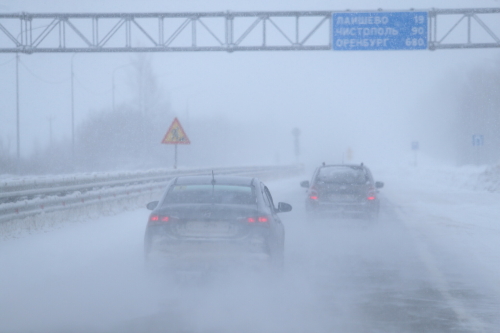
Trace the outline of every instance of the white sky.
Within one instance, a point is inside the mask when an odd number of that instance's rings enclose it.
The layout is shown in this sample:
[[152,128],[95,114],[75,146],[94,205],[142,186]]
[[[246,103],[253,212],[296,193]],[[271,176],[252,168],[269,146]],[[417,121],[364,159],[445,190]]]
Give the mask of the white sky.
[[[305,151],[315,149],[315,156],[334,158],[333,152],[351,147],[357,157],[365,156],[369,160],[392,159],[399,154],[407,154],[411,140],[420,140],[422,148],[440,145],[441,126],[447,117],[438,114],[435,123],[417,123],[424,118],[428,120],[444,108],[453,111],[453,105],[447,106],[439,96],[446,92],[443,86],[465,78],[469,71],[485,62],[500,58],[498,49],[477,50],[340,52],[326,51],[292,52],[178,53],[158,53],[150,55],[158,75],[171,100],[173,108],[182,116],[188,103],[191,117],[225,115],[235,121],[271,124],[262,128],[267,131],[275,131],[276,141],[270,143],[270,150],[279,151],[285,145],[292,145],[290,132],[293,127],[301,127],[303,144]],[[483,7],[499,7],[500,2],[492,0],[450,1],[321,1],[317,0],[301,1],[142,1],[116,0],[58,1],[0,0],[0,12],[158,12],[248,10],[314,10],[407,9]],[[20,67],[20,76],[22,152],[28,154],[37,140],[44,146],[48,144],[48,116],[54,116],[54,134],[57,139],[68,138],[70,134],[70,54],[23,54],[21,59],[28,69]],[[92,111],[111,107],[111,77],[114,69],[130,62],[131,54],[78,54],[75,58],[75,74],[78,80],[75,88],[76,118],[78,124]],[[10,142],[11,151],[15,153],[15,61],[0,67],[0,135],[5,144]],[[116,104],[126,103],[131,93],[126,82],[127,70],[117,70]],[[12,59],[14,54],[0,54],[0,65]]]

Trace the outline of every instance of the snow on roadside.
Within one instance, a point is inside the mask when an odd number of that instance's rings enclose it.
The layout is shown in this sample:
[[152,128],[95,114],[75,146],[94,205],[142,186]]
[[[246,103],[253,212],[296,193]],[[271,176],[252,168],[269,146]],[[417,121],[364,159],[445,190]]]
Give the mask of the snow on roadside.
[[[108,216],[120,214],[124,211],[132,211],[144,207],[150,201],[156,200],[160,197],[163,190],[147,192],[140,196],[134,196],[131,198],[122,198],[115,200],[109,200],[101,202],[96,202],[88,205],[72,207],[66,210],[62,210],[50,212],[45,212],[35,215],[3,222],[0,222],[0,239],[19,238],[25,237],[31,234],[42,233],[62,228],[67,224],[78,223],[83,223],[89,220],[97,219],[102,216]],[[271,181],[279,179],[292,177],[286,173],[265,175],[258,177],[263,181]],[[114,190],[105,188],[99,190],[86,192],[106,195],[108,192],[112,194]],[[79,191],[65,196],[66,199],[77,198],[82,195]],[[5,203],[1,205],[4,207],[16,207],[23,202],[17,202],[15,203]],[[36,198],[29,201],[31,202],[40,200],[42,199]],[[54,198],[60,198],[55,195]]]
[[481,173],[480,174],[478,178],[479,182],[483,188],[489,191],[494,192],[500,192],[500,163],[499,165],[491,166],[487,168]]
[[21,219],[17,219],[0,223],[0,239],[21,238],[34,234],[43,233],[55,230],[60,229],[69,224],[84,223],[90,220],[94,220],[99,219],[103,216],[110,216],[119,214],[125,211],[134,211],[140,208],[144,208],[146,203],[160,197],[161,191],[148,193],[138,197],[128,198],[124,198],[114,201],[95,202],[89,205],[75,207],[70,209],[51,212],[43,212],[40,214],[26,217]]
[[[448,292],[464,306],[471,317],[482,323],[500,323],[497,314],[500,307],[500,264],[500,218],[500,166],[466,167],[395,167],[391,169],[375,170],[374,175],[387,185],[380,191],[396,208],[401,221],[414,235],[423,246],[428,249],[440,272],[447,280]],[[457,290],[465,290],[464,293],[475,294],[476,303],[461,294],[456,294]]]
[[375,177],[379,178],[386,174],[401,177],[414,185],[431,185],[432,187],[453,188],[460,190],[472,190],[479,191],[500,192],[500,165],[488,166],[473,166],[469,165],[460,167],[448,166],[403,167],[392,167],[376,170]]

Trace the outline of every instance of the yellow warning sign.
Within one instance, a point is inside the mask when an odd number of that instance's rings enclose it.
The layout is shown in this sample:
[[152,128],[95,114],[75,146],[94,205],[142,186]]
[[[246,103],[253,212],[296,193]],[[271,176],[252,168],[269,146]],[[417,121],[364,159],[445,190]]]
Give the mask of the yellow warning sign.
[[164,144],[190,144],[190,141],[177,118],[176,117],[170,126],[166,134],[161,143]]

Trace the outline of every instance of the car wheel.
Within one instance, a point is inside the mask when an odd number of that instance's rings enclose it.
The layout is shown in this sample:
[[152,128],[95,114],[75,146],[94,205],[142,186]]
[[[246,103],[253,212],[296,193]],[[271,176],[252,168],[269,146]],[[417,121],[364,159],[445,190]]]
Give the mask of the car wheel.
[[271,254],[270,258],[270,262],[273,270],[280,271],[282,271],[284,268],[284,251],[282,248],[281,250],[277,250],[275,253]]
[[372,211],[368,211],[366,214],[366,219],[374,222],[378,220],[379,214],[378,210],[374,210]]
[[306,206],[306,214],[308,218],[312,219],[316,218],[318,214],[317,209],[314,208],[309,206]]

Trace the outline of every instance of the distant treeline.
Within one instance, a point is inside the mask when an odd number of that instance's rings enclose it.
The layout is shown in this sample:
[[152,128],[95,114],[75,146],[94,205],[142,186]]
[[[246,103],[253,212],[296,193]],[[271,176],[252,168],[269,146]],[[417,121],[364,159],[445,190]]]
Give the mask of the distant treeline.
[[[74,155],[72,151],[71,139],[62,140],[44,148],[36,147],[33,153],[27,158],[22,158],[17,164],[17,158],[0,144],[0,174],[50,174],[115,170],[128,170],[172,167],[174,160],[174,146],[160,143],[176,114],[169,112],[143,114],[137,109],[122,107],[115,111],[105,110],[95,113],[77,127]],[[180,114],[179,118],[192,143],[188,145],[178,145],[179,167],[274,164],[276,154],[272,144],[271,131],[255,132],[254,127],[242,122],[231,121],[221,116],[197,119],[188,119]]]
[[[500,162],[500,58],[495,62],[486,63],[470,72],[468,76],[467,80],[457,92],[455,96],[458,102],[457,111],[457,134],[456,141],[457,159],[459,164],[491,164]],[[482,146],[473,146],[472,139],[472,135],[481,135],[484,139]]]

